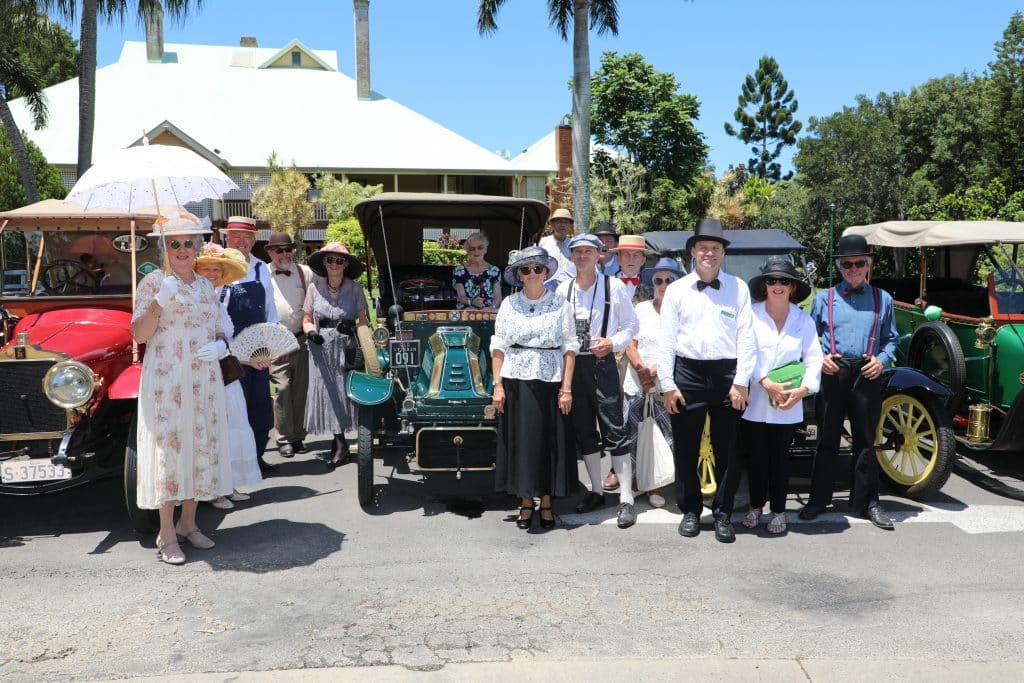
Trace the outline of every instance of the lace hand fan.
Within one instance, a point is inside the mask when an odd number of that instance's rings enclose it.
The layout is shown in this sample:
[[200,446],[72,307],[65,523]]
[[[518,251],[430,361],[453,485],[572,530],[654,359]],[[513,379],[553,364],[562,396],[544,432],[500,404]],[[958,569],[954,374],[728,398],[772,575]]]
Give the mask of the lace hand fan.
[[241,360],[267,363],[287,354],[298,350],[299,346],[296,336],[280,323],[257,323],[243,330],[230,342],[230,352]]

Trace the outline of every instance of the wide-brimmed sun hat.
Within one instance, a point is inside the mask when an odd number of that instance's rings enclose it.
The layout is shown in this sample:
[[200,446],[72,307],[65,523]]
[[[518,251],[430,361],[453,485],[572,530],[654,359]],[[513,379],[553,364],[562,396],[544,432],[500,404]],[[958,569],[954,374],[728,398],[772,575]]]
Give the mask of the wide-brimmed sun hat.
[[674,274],[677,279],[682,278],[685,274],[681,267],[675,259],[668,257],[663,257],[658,260],[654,266],[642,270],[640,274],[641,281],[644,285],[653,286],[653,277],[658,272],[670,272]]
[[720,243],[725,247],[729,247],[730,241],[725,238],[722,225],[719,220],[711,218],[701,219],[694,233],[686,242],[686,249],[690,250],[697,241],[715,241]]
[[605,252],[605,246],[598,237],[590,233],[582,233],[573,236],[569,239],[567,247],[570,251],[577,247],[592,247],[601,252]]
[[344,275],[351,279],[356,279],[364,272],[365,266],[349,253],[348,248],[343,244],[339,242],[331,242],[326,244],[318,251],[311,255],[308,261],[308,266],[318,275],[322,277],[327,277],[327,271],[324,262],[324,257],[329,254],[341,255],[345,257],[347,262]]
[[558,271],[558,261],[549,255],[543,247],[537,246],[530,246],[518,251],[514,251],[509,254],[509,263],[503,273],[503,278],[506,283],[515,287],[523,287],[524,285],[518,275],[518,268],[525,265],[538,264],[547,267],[546,279],[550,279]]
[[215,286],[221,286],[235,282],[245,277],[249,269],[249,264],[241,252],[232,248],[224,248],[220,245],[215,243],[207,243],[203,248],[194,265],[194,270],[198,271],[199,266],[206,264],[214,264],[222,268],[222,276]]
[[756,301],[764,301],[767,295],[764,279],[768,277],[782,277],[790,279],[796,286],[790,294],[791,302],[798,303],[807,298],[811,292],[811,288],[809,284],[800,279],[794,264],[788,259],[775,257],[768,259],[761,269],[761,273],[750,280],[748,284],[751,296]]
[[200,235],[212,233],[210,219],[206,218],[201,219],[186,211],[158,217],[152,227],[152,232],[147,235],[151,237],[182,235]]
[[625,251],[640,251],[646,256],[653,256],[659,253],[646,247],[646,242],[643,236],[639,235],[624,235],[619,240],[617,246],[608,250],[614,253]]

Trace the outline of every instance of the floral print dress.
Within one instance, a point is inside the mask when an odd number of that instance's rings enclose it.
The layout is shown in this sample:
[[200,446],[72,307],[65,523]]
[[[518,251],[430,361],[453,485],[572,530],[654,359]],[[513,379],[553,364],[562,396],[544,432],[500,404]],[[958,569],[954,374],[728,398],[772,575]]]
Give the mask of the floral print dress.
[[[490,265],[480,273],[475,274],[469,271],[465,265],[457,265],[453,271],[453,285],[462,284],[466,294],[470,301],[479,296],[483,299],[483,308],[493,308],[495,291],[500,287],[501,279],[501,271],[496,265]],[[473,307],[466,304],[460,303],[456,306],[460,309]]]
[[[232,493],[232,478],[224,386],[218,363],[201,361],[194,356],[198,348],[223,333],[219,302],[209,281],[198,276],[192,284],[180,283],[179,291],[161,314],[156,331],[146,344],[139,391],[137,422],[138,506],[143,509],[157,509],[167,502],[191,499],[209,500]],[[143,278],[138,287],[133,322],[147,311],[165,275],[156,270]]]

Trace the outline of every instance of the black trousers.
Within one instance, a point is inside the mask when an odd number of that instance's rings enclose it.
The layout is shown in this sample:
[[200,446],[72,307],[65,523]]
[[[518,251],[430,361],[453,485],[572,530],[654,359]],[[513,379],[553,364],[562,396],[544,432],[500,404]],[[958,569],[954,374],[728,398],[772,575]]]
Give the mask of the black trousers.
[[587,354],[576,355],[572,386],[573,404],[570,415],[577,445],[583,455],[607,450],[613,455],[626,455],[630,450],[625,418],[622,406],[622,394],[617,365],[614,354],[609,354],[601,358]]
[[727,518],[732,514],[741,468],[734,455],[740,412],[733,408],[728,395],[735,376],[736,359],[701,361],[676,357],[674,380],[684,397],[687,405],[678,413],[671,416],[674,446],[677,504],[682,512],[700,514],[703,508],[698,469],[699,450],[706,419],[710,415],[710,439],[715,458],[715,477],[718,485],[711,510],[716,518]]
[[770,497],[770,508],[772,513],[781,513],[785,511],[788,488],[789,466],[788,448],[792,442],[797,424],[770,424],[762,422],[744,421],[749,441],[748,483],[751,508],[763,508]]
[[860,512],[878,503],[879,466],[874,448],[876,431],[880,416],[882,379],[868,380],[859,373],[865,362],[863,359],[839,359],[839,370],[835,375],[822,374],[818,417],[819,441],[814,461],[809,505],[822,508],[831,503],[836,475],[839,445],[845,417],[849,417],[853,442],[851,463],[849,507],[851,511]]

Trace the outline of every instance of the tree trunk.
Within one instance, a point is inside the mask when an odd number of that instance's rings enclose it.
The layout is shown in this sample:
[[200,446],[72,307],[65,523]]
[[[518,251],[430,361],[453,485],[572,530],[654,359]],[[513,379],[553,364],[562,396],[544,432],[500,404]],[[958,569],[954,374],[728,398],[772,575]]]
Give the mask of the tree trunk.
[[573,60],[574,64],[573,85],[572,128],[572,173],[574,226],[577,233],[590,232],[590,206],[589,185],[591,97],[591,78],[589,52],[589,0],[574,0],[573,37]]
[[78,66],[79,86],[79,132],[77,174],[79,179],[91,166],[95,114],[95,91],[97,48],[97,0],[83,0],[82,9],[79,62]]
[[15,121],[12,113],[6,100],[0,95],[0,117],[18,164],[22,184],[27,199],[27,203],[31,204],[40,201],[34,173],[29,160],[27,148]]

